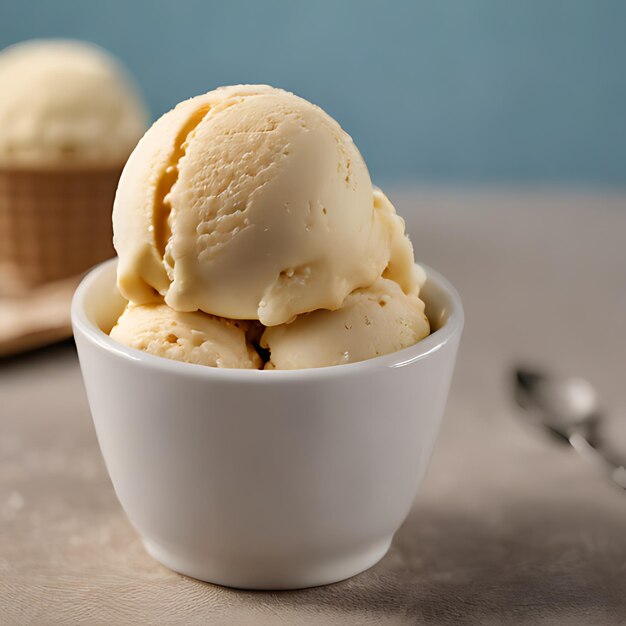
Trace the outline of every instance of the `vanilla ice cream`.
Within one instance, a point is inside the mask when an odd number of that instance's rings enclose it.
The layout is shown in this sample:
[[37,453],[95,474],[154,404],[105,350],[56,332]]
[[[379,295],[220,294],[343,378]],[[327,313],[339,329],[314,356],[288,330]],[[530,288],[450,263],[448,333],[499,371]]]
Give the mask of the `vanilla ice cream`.
[[128,305],[109,335],[124,345],[145,351],[154,355],[185,362],[224,368],[255,369],[262,367],[261,359],[245,334],[250,330],[255,331],[248,323],[227,320],[199,312],[185,313],[178,312],[163,304],[150,304],[146,305]]
[[261,339],[261,345],[269,350],[270,358],[264,369],[298,369],[331,366],[360,361],[394,352],[410,346],[429,334],[429,323],[424,313],[424,303],[415,295],[406,295],[397,283],[389,279],[379,278],[370,287],[354,290],[338,310],[319,310],[298,316],[292,323],[267,328]]
[[122,175],[114,207],[114,243],[119,256],[118,285],[124,296],[136,303],[155,301],[162,295],[173,309],[184,311],[198,310],[233,319],[257,319],[269,326],[286,323],[299,314],[319,309],[337,309],[352,290],[370,285],[388,266],[393,250],[399,259],[389,267],[392,273],[403,273],[406,252],[396,240],[403,227],[391,205],[374,199],[368,170],[356,146],[338,124],[318,107],[290,93],[266,86],[225,87],[184,102],[158,120],[138,144]]
[[[262,367],[261,354],[266,370],[321,367],[364,360],[408,347],[430,333],[419,291],[425,277],[417,265],[403,221],[382,191],[372,186],[367,168],[351,138],[320,108],[288,92],[266,86],[242,85],[222,88],[183,102],[157,121],[138,144],[122,174],[113,210],[114,242],[118,255],[118,288],[131,303],[110,336],[128,345],[171,358],[222,367]],[[226,331],[239,348],[228,351],[230,358],[217,360],[218,347],[226,343]],[[194,344],[195,333],[201,333],[202,341]]]
[[148,120],[147,110],[143,100],[122,66],[110,55],[98,47],[83,42],[67,40],[34,40],[12,46],[0,52],[0,161],[3,165],[54,166],[79,163],[83,166],[108,163],[122,165],[145,130]]

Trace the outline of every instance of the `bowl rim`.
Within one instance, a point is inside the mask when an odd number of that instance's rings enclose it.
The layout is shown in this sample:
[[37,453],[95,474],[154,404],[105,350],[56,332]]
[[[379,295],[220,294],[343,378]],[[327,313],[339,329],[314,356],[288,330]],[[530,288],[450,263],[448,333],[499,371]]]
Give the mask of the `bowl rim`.
[[117,256],[95,266],[83,277],[74,294],[71,306],[71,317],[74,335],[79,334],[97,349],[105,352],[116,359],[137,364],[149,369],[190,377],[241,382],[247,381],[262,384],[271,384],[287,380],[336,378],[403,367],[423,359],[444,347],[452,339],[460,335],[464,324],[464,312],[460,296],[450,282],[439,273],[425,264],[419,263],[420,267],[426,272],[427,278],[445,293],[451,305],[451,310],[445,323],[438,329],[412,346],[392,353],[357,362],[314,368],[286,370],[268,370],[219,368],[173,360],[155,355],[118,343],[91,321],[85,310],[85,302],[95,282],[117,262]]

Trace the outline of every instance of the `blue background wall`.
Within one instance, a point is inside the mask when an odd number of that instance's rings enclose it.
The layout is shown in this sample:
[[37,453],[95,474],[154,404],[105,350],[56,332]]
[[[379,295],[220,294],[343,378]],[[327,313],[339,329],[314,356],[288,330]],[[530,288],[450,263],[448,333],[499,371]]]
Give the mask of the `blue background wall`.
[[439,182],[557,182],[626,184],[626,2],[622,0],[315,0],[223,0],[219,2],[188,0],[26,1],[0,0],[0,47],[31,37],[65,36],[91,40],[114,52],[132,69],[145,92],[156,117],[178,101],[221,84],[244,82],[265,82],[289,89],[323,106],[355,137],[377,181],[420,180]]

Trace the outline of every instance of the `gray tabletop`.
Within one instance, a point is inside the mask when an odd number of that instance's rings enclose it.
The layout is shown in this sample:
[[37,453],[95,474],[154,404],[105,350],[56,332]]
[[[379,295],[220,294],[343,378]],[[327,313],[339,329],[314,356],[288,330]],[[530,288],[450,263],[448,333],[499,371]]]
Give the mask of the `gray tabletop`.
[[268,593],[236,591],[202,583],[173,573],[149,559],[117,502],[98,450],[73,345],[67,343],[0,362],[0,624],[131,624],[401,624],[526,623],[609,624],[626,622],[626,495],[604,481],[566,447],[560,447],[521,421],[510,399],[511,368],[520,362],[587,377],[596,385],[607,408],[626,419],[625,366],[626,332],[626,197],[615,194],[531,193],[444,193],[395,189],[390,194],[407,221],[418,259],[438,269],[457,286],[464,300],[467,321],[457,369],[439,442],[428,474],[410,516],[399,531],[388,555],[370,571],[337,585],[295,592]]

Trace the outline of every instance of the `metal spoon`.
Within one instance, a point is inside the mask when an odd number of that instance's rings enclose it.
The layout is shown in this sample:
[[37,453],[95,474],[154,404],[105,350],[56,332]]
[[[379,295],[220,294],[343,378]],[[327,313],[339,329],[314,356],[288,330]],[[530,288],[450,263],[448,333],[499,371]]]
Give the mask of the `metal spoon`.
[[565,443],[569,443],[580,455],[599,469],[621,488],[626,490],[626,457],[615,449],[602,435],[601,428],[604,419],[599,409],[597,395],[592,385],[586,380],[579,378],[571,378],[561,379],[519,367],[515,372],[515,399],[519,406],[525,410],[527,416]]

